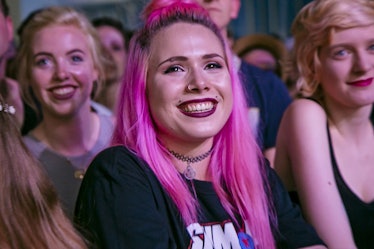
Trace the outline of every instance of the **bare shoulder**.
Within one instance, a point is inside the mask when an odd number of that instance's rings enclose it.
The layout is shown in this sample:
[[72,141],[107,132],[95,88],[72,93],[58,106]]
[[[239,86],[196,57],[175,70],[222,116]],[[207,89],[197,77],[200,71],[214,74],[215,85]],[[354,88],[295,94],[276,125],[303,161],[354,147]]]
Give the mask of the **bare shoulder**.
[[324,116],[325,116],[325,112],[321,105],[314,101],[309,99],[295,99],[289,106],[286,112],[287,113],[302,115],[313,115],[318,114]]
[[[329,152],[329,147],[327,129],[327,116],[325,111],[322,106],[312,100],[304,99],[300,99],[294,101],[289,107],[284,114],[278,134],[277,141],[277,149],[275,163],[275,168],[288,190],[292,190],[299,189],[301,194],[306,194],[298,188],[305,188],[305,184],[309,184],[309,180],[313,178],[315,182],[329,182],[333,181],[333,177],[330,164],[331,162]],[[314,186],[310,191],[322,190]]]
[[277,172],[283,181],[288,190],[293,190],[296,188],[291,170],[293,165],[299,165],[305,163],[304,156],[309,156],[313,157],[314,153],[313,151],[318,151],[321,147],[319,143],[325,135],[326,131],[327,118],[324,109],[319,104],[312,100],[306,99],[297,99],[292,102],[284,114],[277,137],[275,161],[274,166]]
[[317,128],[316,126],[325,126],[327,118],[326,113],[322,106],[316,102],[312,100],[306,99],[297,99],[292,102],[284,114],[283,121],[283,128],[290,129],[295,129],[294,125],[310,127],[311,126]]
[[293,102],[286,111],[282,120],[277,139],[277,149],[281,149],[280,154],[283,150],[284,157],[288,160],[295,161],[300,159],[302,161],[304,156],[311,156],[311,161],[318,151],[328,149],[327,146],[327,121],[327,116],[322,106],[312,100],[306,99],[300,99]]

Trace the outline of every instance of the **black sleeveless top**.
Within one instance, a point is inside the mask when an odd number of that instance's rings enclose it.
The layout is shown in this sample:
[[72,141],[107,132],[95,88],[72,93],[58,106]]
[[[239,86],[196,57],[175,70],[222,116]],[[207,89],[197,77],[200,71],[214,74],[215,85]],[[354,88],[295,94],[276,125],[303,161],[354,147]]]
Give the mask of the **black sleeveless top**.
[[[345,182],[339,170],[335,157],[331,139],[330,131],[328,127],[327,128],[330,152],[335,180],[341,197],[347,214],[349,219],[354,238],[356,244],[359,249],[374,249],[374,200],[369,203],[362,201],[349,187]],[[374,181],[373,186],[374,188]]]

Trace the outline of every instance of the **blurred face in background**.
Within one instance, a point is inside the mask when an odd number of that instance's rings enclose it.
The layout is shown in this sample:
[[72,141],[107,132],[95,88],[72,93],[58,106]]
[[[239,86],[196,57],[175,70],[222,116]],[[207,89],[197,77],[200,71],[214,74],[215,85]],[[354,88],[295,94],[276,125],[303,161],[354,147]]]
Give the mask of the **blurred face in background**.
[[231,20],[237,18],[239,12],[240,6],[240,0],[194,0],[208,11],[210,16],[215,23],[224,34],[225,38],[228,35],[224,32],[227,32],[227,28]]
[[242,59],[248,63],[256,66],[262,69],[270,71],[276,73],[277,65],[277,61],[275,57],[268,51],[267,50],[258,48],[259,49],[254,49],[246,53],[242,56]]
[[120,78],[122,78],[125,70],[127,55],[127,53],[125,45],[125,41],[120,31],[111,26],[104,25],[96,28],[100,39],[105,48],[107,49],[115,61],[116,64],[118,68],[118,73]]
[[12,42],[13,36],[13,27],[11,18],[9,16],[5,16],[2,9],[1,8],[0,15],[0,78],[4,77],[4,72],[5,68],[2,67],[2,64],[5,64],[5,62],[2,62],[2,57],[5,53],[9,47],[11,40]]

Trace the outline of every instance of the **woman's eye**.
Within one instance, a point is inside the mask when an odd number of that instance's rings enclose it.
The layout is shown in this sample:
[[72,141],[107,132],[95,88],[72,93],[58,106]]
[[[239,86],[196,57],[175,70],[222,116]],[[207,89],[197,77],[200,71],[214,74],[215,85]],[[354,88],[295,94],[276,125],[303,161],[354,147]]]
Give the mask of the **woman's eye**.
[[72,61],[75,62],[79,62],[83,61],[83,58],[82,57],[77,55],[73,55],[71,58]]
[[46,58],[39,58],[41,59],[37,59],[35,63],[36,65],[42,67],[47,65],[51,62]]
[[164,72],[166,74],[176,72],[181,72],[183,71],[181,67],[179,66],[171,66],[167,68]]
[[346,49],[342,49],[340,50],[334,51],[333,53],[333,57],[338,58],[342,58],[348,55],[349,53]]
[[222,68],[222,65],[219,63],[213,62],[215,63],[210,63],[206,65],[206,68],[209,69],[217,69]]
[[374,51],[374,44],[371,44],[368,49],[368,50],[373,51]]
[[121,51],[125,50],[124,49],[124,47],[120,45],[116,44],[112,44],[111,46],[111,50],[116,52]]

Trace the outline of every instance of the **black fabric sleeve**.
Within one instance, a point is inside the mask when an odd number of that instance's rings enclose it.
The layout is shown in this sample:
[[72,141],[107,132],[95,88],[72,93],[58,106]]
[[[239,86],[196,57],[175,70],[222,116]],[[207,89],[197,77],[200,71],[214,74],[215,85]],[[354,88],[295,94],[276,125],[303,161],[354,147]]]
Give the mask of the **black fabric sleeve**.
[[311,225],[305,221],[298,206],[293,203],[292,202],[286,190],[276,172],[271,168],[267,166],[267,171],[270,188],[271,188],[274,205],[278,221],[278,230],[277,247],[283,249],[289,249],[298,248],[315,245],[325,245]]
[[132,248],[140,249],[145,248],[159,249],[174,248],[172,240],[169,235],[167,222],[160,211],[154,192],[154,187],[147,174],[148,169],[143,162],[125,148],[119,146],[104,150],[97,156],[89,167],[83,180],[78,199],[75,212],[77,226],[96,248],[105,249],[128,249]]

